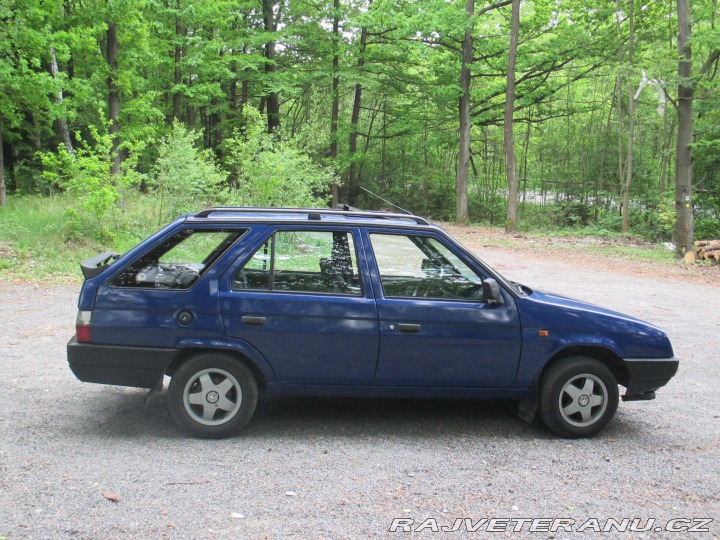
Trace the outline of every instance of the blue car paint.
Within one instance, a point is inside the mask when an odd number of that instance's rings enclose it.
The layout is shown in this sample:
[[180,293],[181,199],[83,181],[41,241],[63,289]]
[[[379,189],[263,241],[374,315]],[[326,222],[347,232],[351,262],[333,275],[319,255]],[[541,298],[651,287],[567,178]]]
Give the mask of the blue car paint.
[[[144,249],[134,249],[113,264],[115,268],[86,283],[82,289],[95,290],[93,324],[93,338],[97,343],[165,347],[177,347],[179,341],[188,338],[211,340],[226,337],[221,314],[216,275],[226,267],[264,231],[262,227],[241,237],[233,247],[220,257],[209,270],[188,290],[140,289],[121,288],[112,285],[113,280],[126,267],[146,252],[174,235],[184,220],[180,219],[149,239]],[[180,311],[189,311],[193,317],[193,324],[186,327],[179,325],[176,318]],[[194,228],[214,228],[205,224]]]
[[[516,375],[521,346],[520,322],[513,296],[507,292],[503,293],[504,303],[498,307],[473,301],[412,299],[404,298],[384,298],[380,281],[380,273],[375,260],[369,236],[374,233],[388,234],[386,229],[368,228],[362,230],[363,243],[376,298],[380,329],[380,349],[375,384],[382,386],[433,388],[488,388],[511,387]],[[476,269],[485,278],[491,276],[485,267],[479,267],[466,251],[457,248],[441,229],[435,228],[429,232],[412,231],[413,236],[429,236],[441,240],[459,258]],[[406,333],[399,330],[399,323],[419,324],[419,331]],[[399,229],[398,234],[410,232]]]
[[[305,294],[252,291],[222,291],[222,311],[227,335],[232,338],[243,339],[254,345],[272,364],[279,384],[372,384],[377,365],[378,337],[378,323],[374,300],[360,297],[313,295],[312,300]],[[241,320],[245,316],[262,316],[267,322],[261,325],[246,324]]]
[[[545,364],[564,349],[589,346],[603,348],[620,358],[672,358],[674,352],[663,331],[645,322],[575,300],[537,291],[527,296],[449,238],[439,227],[425,226],[419,231],[400,220],[383,222],[381,231],[434,236],[485,277],[497,278],[502,287],[503,304],[495,306],[472,301],[384,299],[366,228],[347,226],[354,236],[363,288],[362,297],[232,290],[232,275],[272,231],[323,225],[296,218],[274,226],[261,222],[243,221],[237,225],[250,230],[188,290],[120,289],[109,284],[125,266],[184,227],[218,227],[217,220],[181,217],[114,262],[106,272],[84,282],[78,308],[93,311],[93,343],[126,347],[141,346],[196,350],[236,351],[245,356],[263,376],[269,394],[437,396],[522,398],[530,391]],[[244,315],[262,315],[271,321],[261,329],[241,323]],[[176,316],[185,309],[195,317],[191,327],[179,326]],[[420,324],[419,331],[407,336],[396,328],[400,322]],[[326,229],[344,229],[335,222]],[[547,331],[547,337],[540,337],[539,330]],[[222,226],[233,227],[223,219]]]
[[191,338],[180,340],[177,344],[177,349],[182,351],[209,350],[220,352],[226,352],[232,354],[240,354],[247,359],[257,368],[261,375],[261,384],[272,385],[276,383],[277,379],[273,368],[262,354],[252,345],[245,340],[241,339],[234,339],[227,337],[222,337],[215,339],[191,339]]
[[[515,385],[520,386],[531,384],[538,375],[547,361],[563,351],[575,347],[591,347],[605,349],[619,359],[636,358],[668,359],[673,358],[673,349],[667,336],[661,329],[647,322],[613,311],[587,303],[554,294],[536,291],[529,295],[518,299],[517,303],[523,326],[523,353]],[[541,330],[548,332],[546,337],[538,336]]]

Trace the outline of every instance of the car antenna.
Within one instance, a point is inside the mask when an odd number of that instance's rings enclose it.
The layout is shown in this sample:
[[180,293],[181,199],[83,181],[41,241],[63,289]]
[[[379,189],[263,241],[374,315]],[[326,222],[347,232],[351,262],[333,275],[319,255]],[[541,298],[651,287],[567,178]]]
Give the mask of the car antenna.
[[404,213],[410,215],[414,215],[413,213],[402,208],[397,205],[396,205],[384,198],[369,190],[362,186],[359,186],[362,190],[375,197],[390,205]]

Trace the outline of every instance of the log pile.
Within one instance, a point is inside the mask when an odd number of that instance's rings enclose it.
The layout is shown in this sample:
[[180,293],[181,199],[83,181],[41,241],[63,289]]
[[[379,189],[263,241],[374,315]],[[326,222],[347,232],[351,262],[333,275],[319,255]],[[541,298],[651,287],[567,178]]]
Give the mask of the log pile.
[[702,241],[695,241],[694,244],[699,259],[704,260],[713,260],[716,262],[720,262],[720,239],[716,240]]

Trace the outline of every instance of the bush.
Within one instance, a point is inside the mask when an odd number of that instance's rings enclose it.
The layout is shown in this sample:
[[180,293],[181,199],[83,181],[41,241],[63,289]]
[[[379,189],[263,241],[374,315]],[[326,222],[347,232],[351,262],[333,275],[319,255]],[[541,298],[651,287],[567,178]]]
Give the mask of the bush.
[[216,163],[210,151],[200,149],[196,146],[201,135],[187,130],[181,123],[176,120],[169,135],[162,140],[158,150],[158,156],[149,186],[160,194],[158,205],[158,224],[162,223],[170,217],[196,210],[199,205],[210,205],[224,198],[224,191],[226,176]]
[[720,220],[715,219],[699,218],[694,223],[694,236],[696,240],[704,240],[720,238]]
[[124,163],[120,175],[111,175],[112,147],[112,136],[108,134],[101,135],[95,127],[91,126],[92,142],[85,141],[77,134],[78,143],[73,153],[69,152],[62,143],[59,147],[57,153],[47,152],[40,154],[44,169],[42,176],[49,185],[73,195],[77,202],[77,207],[69,206],[65,214],[69,221],[71,240],[76,234],[93,237],[97,239],[104,239],[114,236],[112,223],[106,220],[107,215],[116,208],[126,190],[140,182],[141,176],[134,169],[135,152],[130,152]]
[[243,132],[236,131],[233,138],[226,141],[225,146],[229,154],[227,160],[234,179],[234,188],[228,194],[231,203],[252,206],[278,206],[301,207],[326,206],[329,198],[329,191],[335,175],[331,169],[317,164],[295,144],[294,140],[283,138],[281,134],[270,134],[265,131],[265,125],[261,116],[255,109],[246,107],[243,113],[245,128]]

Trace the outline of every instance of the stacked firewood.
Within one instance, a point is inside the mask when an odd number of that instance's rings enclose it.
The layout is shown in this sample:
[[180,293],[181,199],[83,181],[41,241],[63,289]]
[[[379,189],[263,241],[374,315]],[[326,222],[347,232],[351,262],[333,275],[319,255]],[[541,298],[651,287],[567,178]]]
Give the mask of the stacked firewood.
[[694,243],[698,258],[701,259],[715,260],[716,262],[720,262],[720,239],[716,240],[696,241]]

